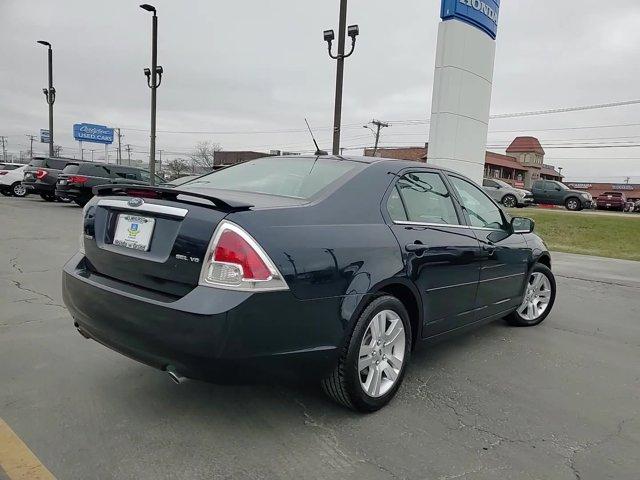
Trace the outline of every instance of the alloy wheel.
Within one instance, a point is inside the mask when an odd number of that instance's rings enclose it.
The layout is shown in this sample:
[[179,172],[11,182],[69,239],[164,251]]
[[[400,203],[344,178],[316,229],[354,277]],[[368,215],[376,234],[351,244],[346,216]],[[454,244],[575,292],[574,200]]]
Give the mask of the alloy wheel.
[[406,334],[402,320],[398,314],[391,310],[384,310],[375,315],[367,327],[360,346],[358,364],[358,373],[362,389],[371,397],[380,397],[384,395],[394,386],[401,372],[405,356],[406,343]]
[[22,197],[26,195],[26,189],[22,184],[18,184],[13,186],[13,194],[18,197]]
[[552,292],[551,289],[551,283],[545,274],[538,272],[533,272],[529,278],[524,298],[522,303],[518,310],[519,315],[524,319],[528,321],[534,321],[544,314],[550,304]]
[[503,205],[508,208],[514,208],[517,204],[517,200],[511,195],[507,195],[503,200]]
[[567,208],[570,210],[577,210],[578,208],[578,202],[575,200],[569,200],[567,203]]

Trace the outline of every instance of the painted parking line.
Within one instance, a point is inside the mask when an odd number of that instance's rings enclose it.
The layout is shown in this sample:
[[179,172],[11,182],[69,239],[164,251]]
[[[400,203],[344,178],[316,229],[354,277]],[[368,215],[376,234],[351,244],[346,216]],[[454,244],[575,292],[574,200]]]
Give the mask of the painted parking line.
[[0,417],[0,480],[55,480],[55,478],[43,464],[38,459],[28,447]]

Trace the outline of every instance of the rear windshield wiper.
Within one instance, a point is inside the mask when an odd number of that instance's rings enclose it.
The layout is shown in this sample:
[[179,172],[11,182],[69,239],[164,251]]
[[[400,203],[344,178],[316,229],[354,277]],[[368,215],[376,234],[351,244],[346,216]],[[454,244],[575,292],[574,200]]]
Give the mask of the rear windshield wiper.
[[130,196],[136,196],[146,198],[155,198],[180,202],[179,196],[185,196],[209,200],[218,208],[226,210],[235,211],[250,210],[254,205],[239,201],[222,199],[216,196],[193,192],[176,188],[167,188],[143,185],[121,184],[107,184],[93,187],[92,192],[97,196],[123,195]]

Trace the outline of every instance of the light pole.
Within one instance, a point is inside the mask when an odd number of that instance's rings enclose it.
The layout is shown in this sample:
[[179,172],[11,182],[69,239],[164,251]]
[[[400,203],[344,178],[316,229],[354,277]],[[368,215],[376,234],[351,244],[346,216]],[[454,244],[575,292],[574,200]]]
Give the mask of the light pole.
[[158,24],[156,8],[148,4],[143,4],[139,6],[145,10],[153,13],[152,22],[152,62],[151,69],[147,68],[144,69],[145,76],[147,77],[147,83],[151,91],[151,122],[149,166],[150,180],[151,185],[155,185],[155,158],[156,136],[156,92],[161,83],[162,78],[163,68],[157,65],[157,32]]
[[[344,70],[344,59],[352,55],[355,48],[356,38],[359,34],[359,27],[356,25],[352,25],[346,28],[347,5],[347,0],[340,0],[340,11],[338,41],[338,51],[337,55],[333,55],[332,50],[332,43],[335,38],[335,34],[333,30],[328,30],[324,31],[324,39],[328,45],[329,56],[337,61],[335,102],[334,109],[334,125],[333,144],[332,151],[333,155],[338,155],[340,148],[341,119],[342,113],[342,101]],[[345,29],[352,42],[350,52],[345,55]]]
[[48,88],[43,89],[43,92],[46,98],[47,103],[49,107],[49,156],[54,157],[54,141],[53,118],[53,106],[55,102],[56,91],[53,85],[52,49],[51,45],[48,41],[39,40],[37,43],[48,47]]

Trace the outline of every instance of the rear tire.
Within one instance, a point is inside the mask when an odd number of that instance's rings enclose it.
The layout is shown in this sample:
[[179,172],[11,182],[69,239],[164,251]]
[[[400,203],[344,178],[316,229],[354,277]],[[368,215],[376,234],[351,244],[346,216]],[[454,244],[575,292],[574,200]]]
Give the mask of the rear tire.
[[41,193],[40,196],[42,199],[48,202],[54,202],[55,200],[55,195],[48,193]]
[[503,206],[507,208],[513,208],[517,207],[518,201],[517,203],[517,199],[514,195],[510,194],[508,194],[503,197],[502,202]]
[[571,197],[566,200],[565,205],[566,209],[572,211],[578,211],[582,209],[580,200],[575,197]]
[[27,191],[25,187],[20,183],[22,182],[15,182],[11,187],[11,193],[13,196],[21,198],[26,196],[27,195]]
[[8,190],[2,189],[1,191],[0,189],[0,193],[4,196],[10,197],[11,196],[11,192]]
[[[527,285],[522,303],[517,310],[508,315],[505,319],[511,326],[526,327],[534,326],[542,323],[552,310],[555,301],[556,293],[556,283],[555,278],[551,270],[545,265],[538,263],[534,267],[529,274],[527,281]],[[536,288],[535,283],[536,279],[540,279],[540,288]]]
[[[362,412],[373,412],[385,406],[394,397],[402,382],[410,358],[412,342],[411,326],[406,308],[396,297],[385,295],[373,300],[365,309],[358,318],[351,334],[344,346],[337,365],[331,374],[321,382],[324,392],[335,401],[349,408]],[[378,341],[376,331],[385,330]]]

